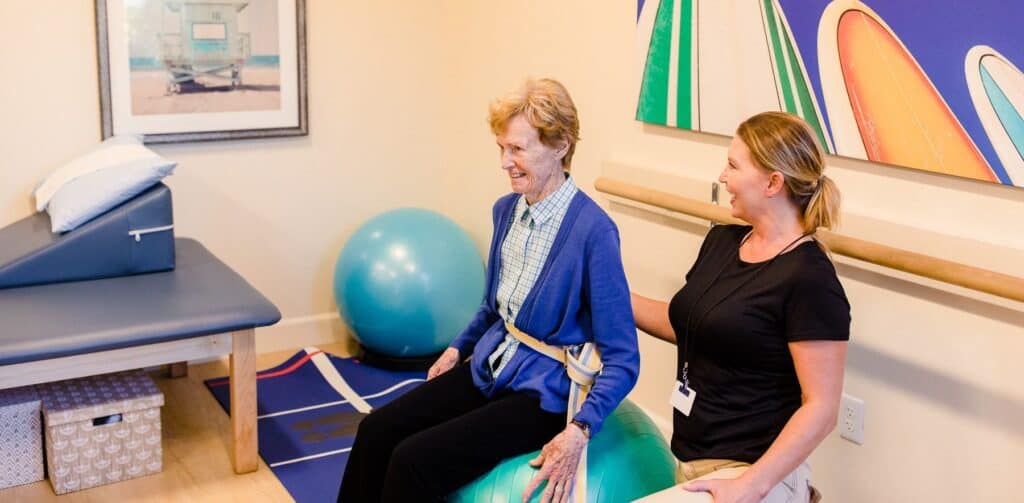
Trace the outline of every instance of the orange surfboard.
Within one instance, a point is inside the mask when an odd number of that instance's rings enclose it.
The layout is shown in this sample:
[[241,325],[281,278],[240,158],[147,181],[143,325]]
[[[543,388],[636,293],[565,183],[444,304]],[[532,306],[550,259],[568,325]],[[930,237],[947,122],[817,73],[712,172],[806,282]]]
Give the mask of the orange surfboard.
[[896,35],[879,16],[861,2],[854,0],[836,0],[823,13],[819,31],[819,50],[823,89],[838,154],[947,174],[995,182],[999,182],[989,165],[918,63]]

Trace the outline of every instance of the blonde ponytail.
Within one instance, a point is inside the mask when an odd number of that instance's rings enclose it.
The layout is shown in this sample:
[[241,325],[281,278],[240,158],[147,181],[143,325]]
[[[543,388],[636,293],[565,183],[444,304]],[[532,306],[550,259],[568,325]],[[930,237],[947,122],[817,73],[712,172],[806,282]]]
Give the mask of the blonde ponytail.
[[803,216],[805,231],[810,233],[818,228],[834,229],[838,226],[840,217],[841,195],[835,182],[823,174],[807,203]]
[[777,171],[783,175],[790,200],[801,210],[805,232],[813,232],[820,227],[834,229],[839,223],[841,199],[840,191],[834,181],[823,174],[824,166],[824,152],[817,140],[816,133],[805,121],[796,115],[780,112],[765,112],[756,115],[741,123],[737,130],[737,135],[748,148],[756,165],[767,171]]

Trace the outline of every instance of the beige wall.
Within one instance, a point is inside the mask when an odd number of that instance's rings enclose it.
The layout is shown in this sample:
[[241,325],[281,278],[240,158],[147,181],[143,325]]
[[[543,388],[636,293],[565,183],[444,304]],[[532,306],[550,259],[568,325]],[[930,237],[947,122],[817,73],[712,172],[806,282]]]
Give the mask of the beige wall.
[[[483,250],[490,237],[490,204],[508,189],[484,120],[488,102],[529,75],[558,77],[570,87],[581,112],[583,138],[573,165],[578,184],[594,197],[593,180],[606,172],[700,196],[722,167],[727,139],[642,125],[633,120],[635,93],[634,2],[510,0],[425,2],[309,0],[310,134],[308,138],[184,145],[156,149],[182,163],[169,182],[174,191],[178,234],[199,238],[273,300],[287,317],[281,327],[261,332],[261,348],[291,346],[340,335],[329,290],[333,261],[349,233],[371,214],[401,205],[440,208],[467,228]],[[813,457],[817,482],[831,502],[1009,500],[1018,496],[1014,481],[1024,455],[1024,388],[1019,384],[1020,359],[1024,352],[1024,307],[840,258],[838,269],[853,306],[853,333],[845,390],[867,401],[866,442],[861,447],[831,436]],[[30,188],[54,166],[99,141],[92,0],[50,0],[34,2],[0,2],[0,101],[0,226],[30,213]],[[844,232],[1024,277],[1024,191],[836,158],[829,169],[843,190],[848,217]],[[610,209],[623,236],[623,251],[631,286],[641,293],[666,299],[678,288],[707,226],[614,204]],[[666,394],[675,366],[674,348],[642,336],[643,372],[633,399],[665,420],[669,415]]]

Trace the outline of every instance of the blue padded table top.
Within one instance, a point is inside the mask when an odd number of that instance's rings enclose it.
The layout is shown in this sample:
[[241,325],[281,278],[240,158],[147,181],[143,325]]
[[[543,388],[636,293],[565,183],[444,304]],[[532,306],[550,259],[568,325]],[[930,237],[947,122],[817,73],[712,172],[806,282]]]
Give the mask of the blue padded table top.
[[193,239],[175,239],[177,267],[172,271],[95,280],[0,289],[0,366],[143,345],[270,325],[280,320],[281,314],[275,306],[241,277]]

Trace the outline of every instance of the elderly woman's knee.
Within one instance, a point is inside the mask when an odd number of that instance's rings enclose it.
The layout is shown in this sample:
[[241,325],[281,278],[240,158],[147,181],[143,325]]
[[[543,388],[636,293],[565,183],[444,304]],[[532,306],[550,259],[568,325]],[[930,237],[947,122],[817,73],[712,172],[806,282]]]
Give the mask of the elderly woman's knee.
[[385,437],[395,430],[395,423],[393,415],[389,414],[386,409],[376,409],[362,419],[358,425],[356,437],[362,440],[374,440]]
[[452,490],[451,488],[444,489],[442,481],[444,473],[450,471],[451,467],[433,457],[427,443],[415,440],[422,435],[414,435],[401,441],[392,451],[384,479],[384,501],[438,501]]
[[389,475],[399,474],[404,477],[414,477],[419,478],[425,476],[436,464],[429,454],[431,451],[429,443],[422,434],[415,434],[398,443],[392,452],[389,467]]

